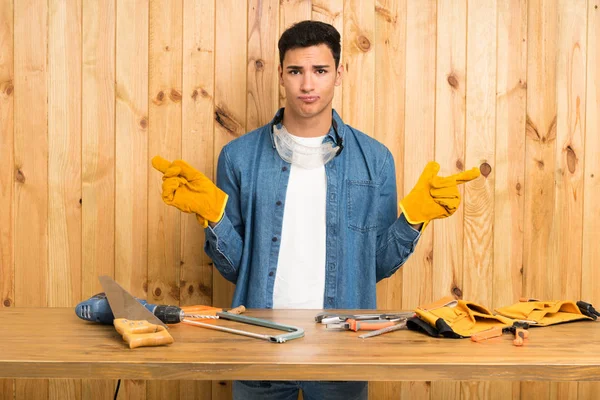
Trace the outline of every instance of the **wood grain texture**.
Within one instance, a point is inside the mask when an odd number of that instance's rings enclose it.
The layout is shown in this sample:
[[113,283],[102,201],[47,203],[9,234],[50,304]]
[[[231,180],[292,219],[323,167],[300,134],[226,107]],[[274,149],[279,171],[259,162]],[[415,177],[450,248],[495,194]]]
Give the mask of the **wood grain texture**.
[[[0,326],[0,339],[7,345],[0,358],[0,377],[57,378],[77,378],[93,376],[110,379],[140,379],[174,381],[181,379],[215,380],[224,379],[361,380],[402,380],[409,381],[458,380],[468,376],[471,380],[600,381],[600,331],[596,322],[585,321],[535,329],[531,336],[535,335],[535,345],[521,347],[513,346],[511,335],[505,335],[492,343],[482,344],[466,340],[447,340],[432,338],[424,334],[405,330],[365,340],[358,339],[359,332],[333,332],[314,322],[315,310],[250,310],[245,314],[300,327],[305,330],[305,337],[282,344],[181,324],[170,326],[170,332],[176,341],[171,346],[140,348],[131,352],[112,326],[84,323],[74,315],[71,308],[49,308],[41,314],[39,308],[9,308],[0,310],[4,324]],[[218,323],[262,333],[267,329],[222,320]],[[34,315],[39,323],[45,327],[44,331],[30,329],[30,322]],[[575,337],[586,337],[588,341],[584,352],[577,344]]]
[[82,98],[81,102],[82,124],[82,174],[81,179],[82,201],[82,265],[81,298],[87,298],[102,291],[97,277],[101,275],[114,276],[115,262],[115,101],[115,80],[116,0],[93,0],[83,2],[82,45]]
[[[48,131],[47,50],[48,28],[48,8],[46,0],[27,0],[14,3],[14,66],[15,70],[14,91],[21,94],[14,99],[14,176],[15,180],[14,199],[14,226],[15,306],[48,306],[48,300]],[[36,246],[29,246],[33,242]]]
[[465,165],[469,168],[483,164],[483,177],[471,182],[465,186],[464,205],[464,262],[468,267],[463,270],[464,298],[484,304],[492,304],[493,290],[488,283],[492,281],[493,273],[494,206],[495,162],[496,74],[496,50],[497,4],[496,0],[468,2],[467,28],[469,36],[478,40],[467,40],[467,62],[466,67],[468,72],[466,98],[466,142]]
[[81,399],[81,380],[61,379],[53,379],[49,380],[48,393],[48,400],[68,400]]
[[[14,37],[13,0],[0,2],[0,158],[5,162],[5,167],[0,173],[0,308],[14,306],[15,265],[14,260],[14,211],[13,207],[15,179],[14,154]],[[5,388],[3,384],[0,388]],[[4,392],[0,389],[0,393]]]
[[597,244],[597,239],[600,234],[600,209],[596,204],[600,194],[600,157],[595,156],[600,146],[600,117],[597,112],[600,108],[600,0],[591,0],[588,7],[587,70],[587,81],[585,155],[584,211],[583,240],[582,281],[581,298],[593,304],[600,304],[600,292],[596,283],[600,281],[600,271],[597,266],[600,262],[600,248]]
[[[554,172],[555,190],[555,203],[553,209],[553,223],[549,245],[549,262],[547,267],[552,278],[551,298],[570,299],[579,298],[581,294],[581,272],[583,209],[583,183],[585,127],[586,95],[586,57],[587,27],[586,23],[587,9],[585,2],[558,1],[558,33],[556,79],[557,113],[555,154],[556,168]],[[565,234],[569,234],[569,241],[564,241]]]
[[82,252],[81,209],[81,72],[82,37],[81,20],[82,5],[81,0],[66,2],[58,0],[51,0],[47,3],[49,8],[48,25],[48,192],[48,258],[49,262],[48,285],[48,306],[74,306],[81,298],[81,257]]
[[[396,168],[396,183],[399,194],[399,200],[404,195],[405,115],[405,93],[406,53],[406,0],[389,0],[387,1],[377,1],[375,5],[375,14],[374,45],[376,49],[374,68],[375,77],[374,100],[374,138],[384,144],[393,155]],[[378,307],[389,309],[402,307],[402,273],[400,272],[387,279],[380,281],[377,286],[377,295]],[[387,391],[381,391],[382,395]]]
[[266,124],[271,120],[278,107],[278,70],[279,60],[277,47],[279,19],[278,0],[249,0],[248,20],[247,73],[246,130],[250,131]]
[[497,65],[497,79],[495,183],[493,286],[492,305],[513,304],[522,294],[522,287],[524,211],[526,114],[527,86],[527,0],[512,0],[498,2]]
[[[246,1],[225,0],[217,2],[216,6],[215,99],[215,166],[222,147],[236,137],[240,136],[246,132],[246,111],[247,53],[246,43],[247,33],[247,15],[236,11],[240,9],[246,9]],[[219,273],[213,273],[213,305],[217,307],[230,307],[233,295],[234,286],[223,278]]]
[[0,379],[0,400],[14,400],[15,398],[15,380],[13,379]]
[[528,27],[527,108],[525,179],[527,183],[525,187],[524,256],[524,272],[523,295],[533,298],[551,298],[552,277],[548,270],[548,255],[551,231],[553,223],[555,155],[556,139],[556,121],[557,111],[556,90],[557,36],[558,10],[555,2],[543,3],[538,0],[528,0]]
[[343,113],[345,117],[344,122],[365,133],[370,136],[374,136],[375,84],[375,54],[374,50],[375,10],[374,0],[349,0],[344,3],[344,30],[342,50],[343,55],[344,75],[342,82],[343,94]]
[[133,295],[142,298],[146,298],[147,288],[148,242],[148,194],[147,190],[149,162],[148,153],[148,21],[149,6],[148,0],[117,1],[116,26],[116,131],[115,159],[116,165],[115,194],[115,280]]
[[[472,167],[470,165],[465,166],[465,118],[466,74],[467,4],[466,0],[439,1],[437,9],[437,39],[435,106],[435,159],[441,166],[440,175],[452,175]],[[452,217],[435,223],[434,231],[432,290],[434,300],[447,295],[462,299],[463,281],[463,219],[464,207],[460,206]],[[464,196],[464,185],[458,188]]]
[[[182,116],[182,74],[183,4],[182,0],[158,0],[150,2],[149,29],[149,95],[151,100],[149,104],[149,119],[148,154],[149,158],[159,155],[170,161],[181,158]],[[169,304],[179,304],[180,295],[181,237],[181,212],[174,207],[167,206],[162,199],[162,174],[150,168],[148,183],[148,299],[154,303]]]
[[[405,134],[404,169],[404,194],[408,194],[413,188],[427,163],[433,159],[435,150],[435,69],[429,66],[435,65],[436,51],[436,33],[437,9],[435,1],[422,1],[411,0],[407,2],[406,64]],[[402,300],[402,308],[412,309],[419,305],[433,301],[432,295],[433,231],[440,221],[435,221],[421,235],[419,242],[413,254],[400,271],[403,275]]]

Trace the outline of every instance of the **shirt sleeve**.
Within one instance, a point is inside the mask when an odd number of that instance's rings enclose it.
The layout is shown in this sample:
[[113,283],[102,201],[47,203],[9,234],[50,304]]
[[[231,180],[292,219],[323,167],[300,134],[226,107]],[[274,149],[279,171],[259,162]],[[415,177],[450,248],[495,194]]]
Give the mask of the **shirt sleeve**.
[[217,171],[217,186],[228,195],[228,199],[223,217],[214,227],[208,226],[205,230],[206,243],[204,247],[206,252],[213,262],[215,266],[225,279],[231,282],[236,283],[242,256],[244,227],[241,215],[240,198],[240,187],[227,152],[227,146],[222,149],[219,157]]
[[396,185],[395,164],[391,154],[388,150],[386,159],[383,166],[378,209],[378,223],[379,229],[377,239],[376,264],[376,276],[377,282],[394,274],[406,261],[413,252],[420,237],[420,232],[413,228],[406,220],[403,215],[398,216],[397,186]]

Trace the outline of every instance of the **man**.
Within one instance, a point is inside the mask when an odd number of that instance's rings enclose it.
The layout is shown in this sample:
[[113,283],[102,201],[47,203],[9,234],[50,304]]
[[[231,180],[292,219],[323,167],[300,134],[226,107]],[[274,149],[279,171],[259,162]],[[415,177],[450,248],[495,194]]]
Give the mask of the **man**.
[[[398,205],[394,161],[391,153],[384,145],[344,123],[332,107],[334,88],[342,83],[343,67],[340,63],[340,35],[331,24],[304,20],[285,31],[279,41],[279,79],[286,92],[286,103],[270,123],[230,142],[223,148],[219,157],[216,186],[184,162],[160,163],[153,159],[154,166],[165,172],[163,197],[167,203],[197,214],[200,222],[207,225],[205,250],[221,274],[236,285],[232,306],[243,304],[248,308],[357,309],[372,309],[376,307],[376,283],[394,273],[413,252],[421,232],[432,219],[447,217],[455,211],[460,202],[457,184],[477,177],[480,173],[475,169],[450,177],[438,177],[439,164],[429,163],[414,189]],[[366,399],[368,395],[367,382],[233,382],[234,399],[295,399],[301,387],[305,399],[323,398]]]

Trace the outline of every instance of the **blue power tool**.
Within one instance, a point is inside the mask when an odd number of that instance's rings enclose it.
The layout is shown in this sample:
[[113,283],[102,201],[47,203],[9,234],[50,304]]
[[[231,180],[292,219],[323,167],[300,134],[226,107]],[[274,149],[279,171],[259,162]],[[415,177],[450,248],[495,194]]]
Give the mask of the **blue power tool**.
[[[76,315],[83,320],[105,324],[113,324],[114,317],[106,296],[104,292],[97,294],[86,300],[78,304],[75,309]],[[164,323],[169,324],[179,323],[186,316],[180,307],[174,306],[149,304],[146,300],[135,298],[144,306]]]

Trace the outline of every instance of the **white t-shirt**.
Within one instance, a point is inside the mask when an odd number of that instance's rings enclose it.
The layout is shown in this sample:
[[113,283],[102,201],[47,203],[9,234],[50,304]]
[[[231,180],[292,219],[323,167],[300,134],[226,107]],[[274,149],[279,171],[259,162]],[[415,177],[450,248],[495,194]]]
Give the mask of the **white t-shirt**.
[[[326,249],[326,175],[324,166],[312,169],[306,169],[296,165],[291,166],[285,202],[281,240],[273,298],[273,308],[286,309],[323,309],[323,304],[325,281]],[[323,141],[324,137],[305,138],[293,136],[294,140],[308,146],[319,146]]]

